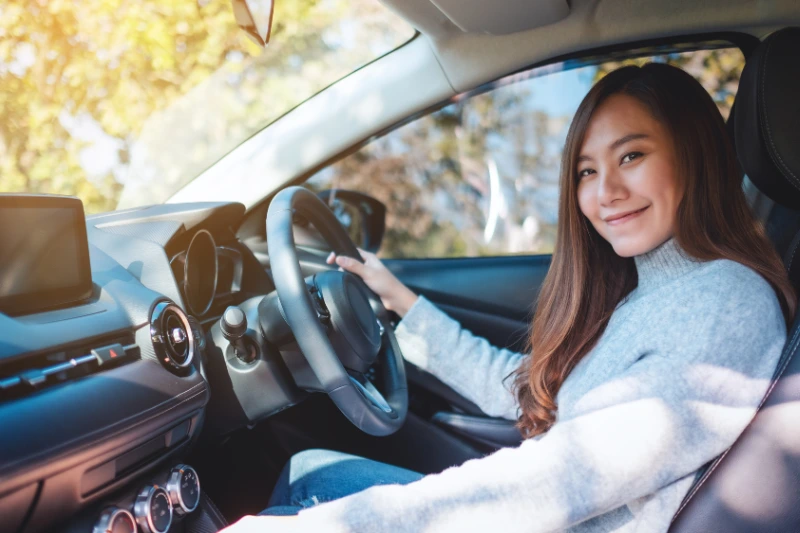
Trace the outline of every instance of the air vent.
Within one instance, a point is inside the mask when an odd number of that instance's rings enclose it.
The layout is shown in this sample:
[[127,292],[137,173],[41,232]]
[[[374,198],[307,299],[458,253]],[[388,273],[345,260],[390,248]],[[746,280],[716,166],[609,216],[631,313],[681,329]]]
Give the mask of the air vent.
[[188,317],[179,306],[169,301],[163,301],[156,304],[151,314],[150,327],[151,338],[155,349],[160,361],[168,368],[175,371],[185,369],[191,365],[196,349],[196,340]]
[[57,351],[26,355],[4,364],[0,367],[0,401],[21,397],[44,388],[92,374],[139,358],[140,354],[138,346],[134,343],[132,334],[101,338],[89,343],[62,348]]

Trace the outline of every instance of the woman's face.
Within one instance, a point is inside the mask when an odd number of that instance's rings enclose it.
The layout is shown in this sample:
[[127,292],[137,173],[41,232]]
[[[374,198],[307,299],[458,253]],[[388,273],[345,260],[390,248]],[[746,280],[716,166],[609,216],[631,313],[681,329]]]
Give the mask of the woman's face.
[[608,98],[596,109],[589,123],[576,165],[576,175],[579,207],[601,236],[609,242],[619,256],[629,257],[648,252],[674,235],[677,208],[684,192],[678,180],[674,145],[667,129],[651,115],[647,108],[633,97],[617,94]]

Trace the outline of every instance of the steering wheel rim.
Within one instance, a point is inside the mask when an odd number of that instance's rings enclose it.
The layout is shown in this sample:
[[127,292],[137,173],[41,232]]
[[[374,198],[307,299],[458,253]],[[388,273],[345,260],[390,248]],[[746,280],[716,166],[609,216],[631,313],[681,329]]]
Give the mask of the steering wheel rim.
[[[363,262],[355,245],[325,203],[309,190],[297,185],[282,190],[272,200],[268,210],[266,223],[268,251],[273,279],[286,321],[294,334],[297,343],[322,387],[348,420],[364,432],[374,436],[385,436],[396,432],[404,423],[408,407],[407,385],[404,361],[385,312],[375,317],[383,327],[382,368],[381,376],[385,390],[383,395],[367,380],[360,381],[347,372],[328,337],[325,329],[319,318],[300,267],[293,235],[293,218],[296,213],[311,221],[337,254],[348,256]],[[371,293],[357,276],[352,276],[358,280],[366,291]]]

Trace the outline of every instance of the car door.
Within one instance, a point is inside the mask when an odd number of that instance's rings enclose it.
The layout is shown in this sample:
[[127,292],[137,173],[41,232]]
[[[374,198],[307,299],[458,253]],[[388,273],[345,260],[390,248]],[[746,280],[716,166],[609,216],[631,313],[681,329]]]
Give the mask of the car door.
[[[428,299],[475,335],[486,338],[495,346],[525,352],[537,295],[548,271],[556,237],[561,152],[572,116],[581,100],[594,82],[618,66],[656,61],[672,63],[687,70],[704,84],[727,119],[745,59],[741,50],[729,42],[713,39],[700,42],[662,45],[597,54],[582,60],[572,59],[517,73],[463,94],[434,111],[417,116],[311,176],[303,184],[318,192],[333,188],[355,190],[380,200],[386,207],[386,230],[378,255],[403,283]],[[474,403],[445,384],[440,378],[408,364],[410,414],[405,429],[379,443],[356,434],[334,445],[347,450],[428,473],[521,441],[513,421],[487,417]],[[309,244],[302,259],[307,273],[324,267],[325,249]]]

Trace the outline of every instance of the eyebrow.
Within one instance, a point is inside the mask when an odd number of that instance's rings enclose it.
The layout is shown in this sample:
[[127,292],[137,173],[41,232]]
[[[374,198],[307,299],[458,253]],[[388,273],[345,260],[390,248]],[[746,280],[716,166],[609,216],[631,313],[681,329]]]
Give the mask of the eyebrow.
[[[624,136],[618,139],[612,143],[609,147],[609,151],[613,150],[631,141],[640,139],[649,138],[649,135],[642,133],[633,133]],[[576,162],[580,162],[594,159],[589,156],[581,154],[577,159]]]

